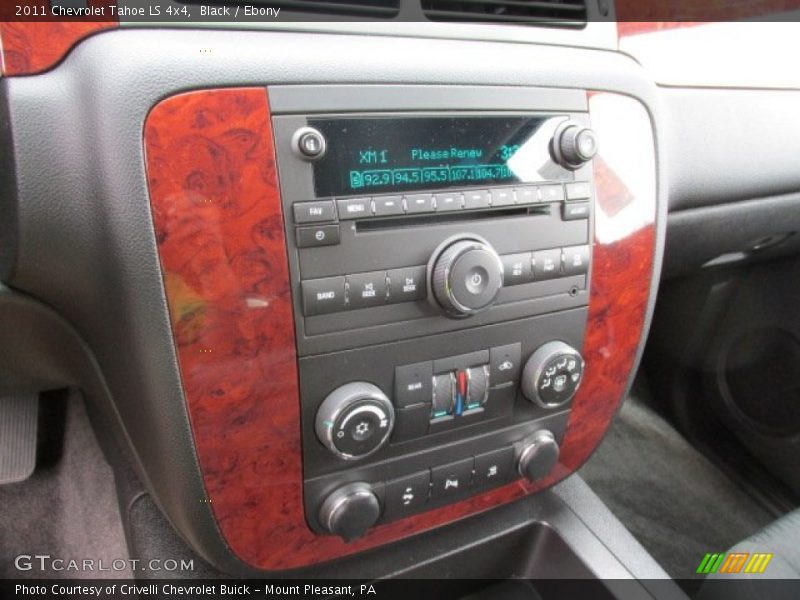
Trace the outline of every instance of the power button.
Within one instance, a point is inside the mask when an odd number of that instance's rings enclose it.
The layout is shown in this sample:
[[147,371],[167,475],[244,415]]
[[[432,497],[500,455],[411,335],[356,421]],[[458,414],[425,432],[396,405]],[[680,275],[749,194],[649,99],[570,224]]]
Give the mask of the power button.
[[305,160],[316,160],[322,157],[326,151],[326,141],[322,133],[316,129],[309,127],[304,127],[297,130],[293,136],[292,143],[293,149],[299,157]]

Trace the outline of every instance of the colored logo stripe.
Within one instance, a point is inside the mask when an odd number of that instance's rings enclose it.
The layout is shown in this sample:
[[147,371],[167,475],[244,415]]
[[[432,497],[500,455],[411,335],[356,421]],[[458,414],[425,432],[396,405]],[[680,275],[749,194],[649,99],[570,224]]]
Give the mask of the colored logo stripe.
[[745,568],[745,573],[763,573],[774,555],[771,553],[754,553]]
[[712,574],[717,573],[738,574],[744,569],[743,573],[758,574],[763,573],[774,555],[770,553],[731,553],[726,555],[725,553],[707,553],[704,557],[697,569],[697,574]]
[[703,574],[711,574],[716,572],[723,560],[725,555],[718,553],[707,553],[705,556],[696,572]]

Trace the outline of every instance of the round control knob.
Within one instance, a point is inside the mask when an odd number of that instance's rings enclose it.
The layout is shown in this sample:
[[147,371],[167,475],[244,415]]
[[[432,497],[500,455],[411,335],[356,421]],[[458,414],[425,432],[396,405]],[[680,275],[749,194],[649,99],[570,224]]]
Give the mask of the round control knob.
[[327,147],[325,138],[321,132],[316,129],[309,127],[302,127],[295,132],[292,138],[292,147],[297,156],[307,161],[314,161],[320,159],[325,154]]
[[545,408],[554,408],[566,404],[576,393],[583,379],[584,362],[579,352],[564,342],[558,341],[552,341],[542,346],[533,353],[526,363],[522,375],[522,392],[527,399]]
[[364,382],[354,382],[342,386],[333,391],[325,398],[316,415],[315,430],[319,439],[328,449],[339,457],[346,460],[358,460],[375,452],[387,441],[394,425],[394,410],[391,402],[377,386]]
[[585,126],[572,122],[567,122],[558,128],[553,139],[553,154],[557,162],[568,169],[576,169],[593,158],[597,154],[598,148],[597,136],[593,130]]
[[450,316],[464,317],[478,313],[492,305],[503,285],[503,265],[499,256],[489,243],[479,239],[461,238],[444,247],[432,261],[431,283],[435,298]]
[[324,501],[319,512],[319,522],[325,530],[344,539],[348,542],[361,536],[376,523],[380,516],[380,504],[378,498],[367,483],[359,482],[343,486],[330,494]]
[[520,444],[521,449],[518,464],[518,472],[532,482],[539,480],[548,474],[557,463],[560,450],[553,433],[548,430],[539,430],[524,440]]

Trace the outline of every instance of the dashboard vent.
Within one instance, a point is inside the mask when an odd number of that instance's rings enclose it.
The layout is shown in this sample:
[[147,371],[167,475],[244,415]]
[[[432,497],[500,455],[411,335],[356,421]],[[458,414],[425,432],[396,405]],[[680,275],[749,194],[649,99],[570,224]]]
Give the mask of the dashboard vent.
[[422,9],[428,19],[434,21],[471,21],[560,26],[569,27],[584,27],[587,17],[586,0],[422,0]]
[[185,4],[194,5],[221,6],[251,6],[277,8],[287,12],[298,13],[305,13],[343,17],[357,17],[375,19],[393,19],[399,12],[399,0],[252,0],[238,2],[234,0],[177,0]]

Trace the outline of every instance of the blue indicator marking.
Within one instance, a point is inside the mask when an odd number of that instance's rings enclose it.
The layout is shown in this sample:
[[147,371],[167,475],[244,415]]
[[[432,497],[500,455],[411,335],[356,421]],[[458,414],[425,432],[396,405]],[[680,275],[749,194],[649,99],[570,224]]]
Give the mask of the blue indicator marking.
[[456,407],[455,412],[457,416],[461,415],[463,411],[463,400],[460,394],[458,394],[457,397]]

